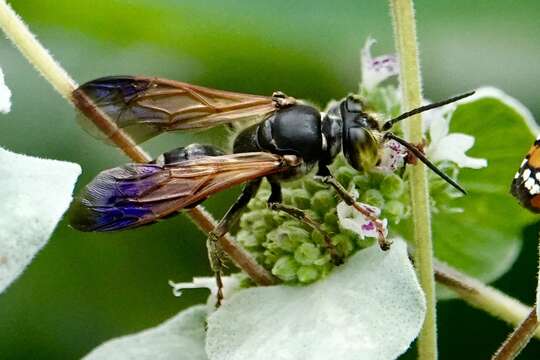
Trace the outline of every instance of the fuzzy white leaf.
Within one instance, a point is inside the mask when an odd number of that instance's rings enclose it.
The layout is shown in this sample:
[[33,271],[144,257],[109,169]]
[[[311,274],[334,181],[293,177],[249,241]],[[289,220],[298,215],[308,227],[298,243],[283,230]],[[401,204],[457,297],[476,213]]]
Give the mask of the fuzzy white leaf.
[[152,360],[207,360],[204,348],[205,330],[205,323],[207,312],[204,304],[186,309],[160,325],[135,334],[125,336],[110,340],[101,345],[83,358],[87,360],[112,359],[119,360],[125,359]]
[[0,223],[0,293],[4,291],[23,271],[30,262],[35,254],[46,244],[54,229],[71,202],[74,184],[81,171],[80,166],[74,163],[37,158],[18,154],[0,148]]
[[11,91],[6,85],[4,81],[4,75],[1,68],[0,69],[0,113],[6,113],[10,112],[11,106]]
[[405,243],[397,238],[390,251],[384,252],[376,246],[360,251],[325,279],[309,286],[276,286],[243,290],[233,295],[230,300],[208,318],[207,352],[211,360],[290,360],[302,359],[319,360],[327,359],[382,360],[394,359],[406,350],[419,333],[425,314],[425,304],[423,295],[408,257]]

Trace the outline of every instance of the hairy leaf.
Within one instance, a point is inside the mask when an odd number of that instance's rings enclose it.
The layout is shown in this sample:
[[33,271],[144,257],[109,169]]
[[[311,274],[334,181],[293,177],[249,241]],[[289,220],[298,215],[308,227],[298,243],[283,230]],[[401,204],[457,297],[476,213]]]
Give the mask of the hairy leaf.
[[4,291],[23,271],[38,251],[46,244],[54,229],[72,200],[72,193],[75,182],[81,171],[79,165],[67,162],[43,159],[13,153],[0,148],[0,202],[0,256],[0,293]]
[[285,285],[260,288],[252,288],[238,292],[208,319],[207,353],[211,359],[230,360],[257,359],[331,359],[394,359],[406,350],[417,335],[421,327],[425,312],[424,298],[409,260],[405,243],[398,239],[388,252],[383,252],[376,245],[360,251],[326,278],[309,286],[298,287]]
[[120,360],[124,359],[179,360],[203,360],[207,359],[204,348],[206,309],[205,305],[197,305],[181,312],[174,317],[156,327],[134,334],[125,336],[110,340],[101,345],[83,358],[87,360],[112,359]]

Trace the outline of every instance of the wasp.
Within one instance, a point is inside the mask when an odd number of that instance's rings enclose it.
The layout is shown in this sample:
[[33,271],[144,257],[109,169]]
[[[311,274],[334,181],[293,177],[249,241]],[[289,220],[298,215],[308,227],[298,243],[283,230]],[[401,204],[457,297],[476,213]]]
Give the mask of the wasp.
[[430,162],[419,148],[398,137],[390,131],[394,124],[415,114],[459,100],[473,94],[471,92],[409,111],[382,124],[368,113],[360,99],[350,95],[324,113],[280,92],[275,92],[269,97],[217,90],[166,79],[145,77],[117,76],[97,79],[83,84],[75,92],[89,97],[95,105],[139,143],[164,132],[205,129],[220,125],[245,125],[234,140],[232,154],[227,154],[215,146],[194,144],[167,152],[147,164],[130,164],[103,171],[83,189],[74,201],[70,215],[71,226],[82,231],[111,231],[129,229],[152,223],[199,204],[213,194],[239,184],[246,184],[241,194],[209,235],[210,259],[220,285],[221,262],[216,240],[229,231],[248,202],[256,193],[263,178],[267,179],[272,190],[267,203],[270,209],[284,212],[322,233],[334,263],[339,264],[341,260],[321,226],[300,209],[282,204],[281,182],[307,176],[316,166],[315,177],[334,189],[341,199],[378,225],[380,247],[385,250],[391,245],[386,238],[380,221],[354,199],[332,175],[328,168],[341,151],[350,165],[358,171],[368,170],[379,164],[382,145],[391,139],[400,143],[431,169],[459,191],[465,193],[464,189]]

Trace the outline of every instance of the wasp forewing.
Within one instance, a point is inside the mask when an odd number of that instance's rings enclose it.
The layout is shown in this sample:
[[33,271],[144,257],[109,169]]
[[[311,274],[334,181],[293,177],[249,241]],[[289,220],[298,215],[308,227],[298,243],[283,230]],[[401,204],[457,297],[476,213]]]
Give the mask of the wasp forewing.
[[[165,131],[205,129],[223,124],[242,122],[260,121],[276,110],[280,105],[281,98],[266,97],[212,89],[171,80],[147,77],[117,76],[112,76],[93,80],[82,85],[74,92],[74,98],[86,96],[120,128],[127,132],[137,143],[147,140]],[[93,135],[102,138],[91,122],[81,117],[81,125]]]
[[[110,231],[131,228],[150,223],[205,200],[209,196],[230,187],[261,177],[285,171],[297,165],[298,159],[293,156],[283,156],[260,152],[215,156],[200,156],[171,163],[129,164],[101,172],[75,199],[70,212],[70,222],[74,228],[84,231]],[[183,147],[176,150],[183,151]]]

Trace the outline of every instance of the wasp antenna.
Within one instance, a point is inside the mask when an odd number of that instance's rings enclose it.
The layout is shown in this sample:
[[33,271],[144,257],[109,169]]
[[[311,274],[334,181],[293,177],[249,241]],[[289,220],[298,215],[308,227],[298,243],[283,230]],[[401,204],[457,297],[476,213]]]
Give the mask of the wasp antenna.
[[404,113],[395,118],[392,119],[385,122],[382,128],[384,130],[388,130],[392,128],[394,124],[400,121],[409,117],[423,112],[432,109],[446,105],[457,101],[470,96],[474,94],[475,90],[470,92],[466,93],[447,99],[420,107]]
[[386,138],[392,139],[404,146],[410,151],[419,159],[429,168],[448,183],[465,195],[467,194],[465,189],[443,172],[427,159],[425,155],[416,147],[405,140],[389,132],[385,134]]

